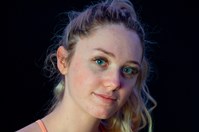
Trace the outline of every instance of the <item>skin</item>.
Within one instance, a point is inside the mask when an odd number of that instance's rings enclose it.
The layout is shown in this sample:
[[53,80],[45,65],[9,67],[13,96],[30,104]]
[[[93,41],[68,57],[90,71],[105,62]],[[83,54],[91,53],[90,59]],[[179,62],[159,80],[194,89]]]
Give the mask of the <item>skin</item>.
[[60,46],[57,51],[58,68],[65,77],[65,90],[64,97],[62,101],[53,112],[42,119],[46,126],[49,132],[52,131],[58,131],[62,132],[67,131],[79,132],[98,131],[98,127],[101,119],[106,119],[112,116],[115,112],[119,110],[127,100],[131,92],[135,85],[140,68],[142,53],[142,47],[138,35],[134,32],[127,29],[122,25],[106,25],[99,28],[90,35],[86,37],[79,38],[75,49],[75,53],[69,66],[67,63],[66,58],[68,54],[64,47]]

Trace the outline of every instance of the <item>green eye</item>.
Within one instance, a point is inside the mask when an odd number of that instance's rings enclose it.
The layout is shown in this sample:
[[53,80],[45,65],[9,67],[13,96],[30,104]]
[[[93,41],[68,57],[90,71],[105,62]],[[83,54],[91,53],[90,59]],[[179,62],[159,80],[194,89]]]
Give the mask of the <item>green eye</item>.
[[98,59],[97,58],[96,62],[98,65],[102,65],[106,62],[104,60]]
[[134,75],[138,73],[138,69],[136,68],[130,67],[126,66],[128,67],[124,67],[122,70],[123,74],[129,76]]
[[96,64],[101,66],[105,66],[107,62],[106,60],[102,58],[99,58],[95,60]]
[[124,67],[123,69],[123,73],[128,74],[132,74],[132,70],[133,72],[132,68],[128,67]]

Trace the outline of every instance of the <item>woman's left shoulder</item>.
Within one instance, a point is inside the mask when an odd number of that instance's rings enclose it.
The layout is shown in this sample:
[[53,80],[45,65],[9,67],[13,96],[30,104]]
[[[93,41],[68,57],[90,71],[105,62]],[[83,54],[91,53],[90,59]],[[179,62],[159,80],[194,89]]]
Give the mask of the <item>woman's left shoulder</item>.
[[17,132],[41,132],[41,131],[37,123],[35,122],[32,123],[16,131]]

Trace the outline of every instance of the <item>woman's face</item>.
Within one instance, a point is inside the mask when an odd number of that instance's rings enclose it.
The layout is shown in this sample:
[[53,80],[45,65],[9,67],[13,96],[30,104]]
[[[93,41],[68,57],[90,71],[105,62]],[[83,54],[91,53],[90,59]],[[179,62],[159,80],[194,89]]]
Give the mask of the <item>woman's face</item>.
[[135,84],[139,73],[142,55],[142,50],[141,43],[138,36],[135,32],[128,30],[122,25],[107,25],[99,28],[87,37],[80,38],[76,46],[74,56],[73,56],[65,78],[66,82],[66,90],[65,92],[66,96],[70,96],[72,101],[74,101],[74,103],[79,109],[96,118],[105,119],[109,118],[111,116],[123,106],[129,97],[130,94],[132,94],[132,89],[135,88]]

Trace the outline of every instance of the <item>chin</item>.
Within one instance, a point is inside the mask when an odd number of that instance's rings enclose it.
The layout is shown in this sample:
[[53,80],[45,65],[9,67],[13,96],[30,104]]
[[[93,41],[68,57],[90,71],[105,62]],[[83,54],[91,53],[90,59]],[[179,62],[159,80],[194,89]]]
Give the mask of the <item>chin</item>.
[[93,116],[99,119],[107,119],[114,115],[113,110],[112,112],[104,111],[99,111],[101,112],[97,112],[93,114]]

